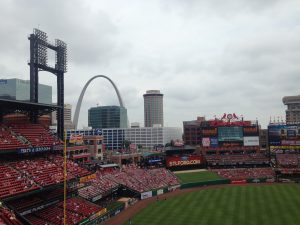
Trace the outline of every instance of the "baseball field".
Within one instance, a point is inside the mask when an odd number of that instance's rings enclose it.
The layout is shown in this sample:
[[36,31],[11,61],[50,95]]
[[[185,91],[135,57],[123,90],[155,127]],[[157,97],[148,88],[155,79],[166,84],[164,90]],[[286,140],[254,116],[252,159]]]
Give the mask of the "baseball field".
[[160,195],[160,199],[149,204],[148,207],[142,210],[131,218],[131,223],[127,222],[124,224],[139,225],[300,225],[300,186],[297,184],[274,184],[270,185],[242,186],[228,186],[196,191],[166,199]]

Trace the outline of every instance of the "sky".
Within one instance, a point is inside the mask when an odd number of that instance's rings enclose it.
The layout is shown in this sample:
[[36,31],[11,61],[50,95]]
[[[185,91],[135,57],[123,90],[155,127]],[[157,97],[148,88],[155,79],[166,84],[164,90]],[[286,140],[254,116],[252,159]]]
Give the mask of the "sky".
[[[48,41],[54,43],[54,39],[61,39],[68,44],[68,71],[65,75],[65,103],[72,104],[74,113],[79,95],[84,85],[91,77],[100,74],[110,77],[118,87],[128,112],[129,122],[144,122],[143,94],[148,90],[160,90],[164,95],[164,126],[182,127],[182,121],[195,120],[197,116],[204,116],[208,119],[222,116],[224,112],[243,116],[245,120],[257,120],[265,129],[271,118],[285,117],[285,107],[282,102],[282,96],[300,95],[300,0],[229,0],[225,1],[213,0],[154,0],[150,1],[94,0],[42,0],[0,0],[0,79],[18,78],[29,80],[29,42],[27,38],[34,28],[38,28],[48,34]],[[79,119],[79,128],[87,125],[89,108],[104,105],[118,105],[118,99],[111,84],[106,79],[96,79],[90,85],[84,96]],[[46,72],[39,72],[40,83],[53,86],[53,102],[56,102],[56,76]],[[54,62],[54,53],[49,50],[49,63]]]

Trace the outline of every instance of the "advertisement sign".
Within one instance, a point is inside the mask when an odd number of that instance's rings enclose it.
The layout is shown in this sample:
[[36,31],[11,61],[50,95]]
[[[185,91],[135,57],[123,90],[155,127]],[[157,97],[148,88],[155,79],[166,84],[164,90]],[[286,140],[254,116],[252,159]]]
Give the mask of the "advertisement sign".
[[69,143],[78,144],[82,144],[83,142],[83,134],[70,134],[70,136]]
[[31,153],[43,152],[50,151],[51,149],[51,147],[33,147],[29,148],[23,148],[18,150],[18,154],[22,154]]
[[241,142],[219,142],[219,146],[222,147],[227,147],[225,148],[232,147],[241,147],[243,144],[242,140]]
[[248,127],[243,127],[243,132],[244,136],[259,136],[259,131],[257,126],[246,126]]
[[202,129],[202,135],[208,137],[213,136],[217,136],[218,133],[217,128],[206,128]]
[[64,145],[56,145],[54,146],[53,147],[54,152],[55,151],[62,150],[64,149]]
[[300,146],[300,140],[282,140],[281,143],[281,145],[290,146]]
[[226,141],[230,142],[235,141],[243,141],[243,131],[242,127],[218,127],[218,141]]
[[94,202],[102,198],[102,195],[97,195],[99,196],[96,196],[92,198],[92,202]]
[[195,156],[177,157],[175,156],[171,157],[167,157],[166,159],[166,163],[167,167],[187,166],[196,165],[200,165],[202,162],[202,158],[200,156],[196,156],[195,154]]
[[96,174],[90,174],[92,175],[85,176],[80,178],[80,183],[85,183],[91,180],[96,178]]
[[259,146],[259,137],[257,136],[252,136],[248,137],[244,137],[244,146]]
[[148,191],[148,192],[141,193],[141,199],[146,199],[152,197],[152,191]]
[[108,209],[104,208],[102,209],[96,213],[92,215],[89,219],[92,220],[106,213],[108,211],[106,210]]
[[210,138],[210,146],[213,147],[218,147],[218,139],[216,138]]
[[56,200],[51,202],[38,206],[39,207],[34,207],[20,213],[20,215],[24,216],[28,214],[32,213],[45,208],[49,206],[53,205],[59,202],[59,200]]
[[163,190],[164,189],[158,189],[157,191],[157,195],[160,195],[164,193]]
[[203,147],[209,147],[210,145],[210,138],[206,137],[207,138],[202,138],[202,143]]
[[300,125],[270,125],[268,128],[269,144],[272,148],[272,146],[276,146],[281,149],[297,149],[300,145]]

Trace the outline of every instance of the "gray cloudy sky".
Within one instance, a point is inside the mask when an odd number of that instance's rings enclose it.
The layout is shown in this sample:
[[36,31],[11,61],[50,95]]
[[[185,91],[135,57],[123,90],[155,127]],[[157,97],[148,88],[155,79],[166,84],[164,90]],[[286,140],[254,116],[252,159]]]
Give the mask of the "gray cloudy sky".
[[[105,74],[115,82],[121,93],[128,112],[130,122],[138,121],[143,125],[143,94],[148,89],[160,89],[164,95],[164,117],[166,126],[182,126],[182,121],[194,119],[198,116],[204,115],[208,118],[234,112],[238,115],[244,115],[245,119],[257,119],[265,127],[269,121],[270,116],[285,116],[285,109],[281,98],[286,95],[300,95],[300,0],[229,0],[225,1],[213,0],[189,0],[185,1],[175,0],[132,1],[74,0],[50,0],[46,1],[36,0],[0,0],[0,78],[12,78],[29,79],[29,43],[27,37],[35,26],[47,32],[50,40],[58,38],[68,43],[69,67],[65,77],[65,103],[72,103],[74,111],[80,91],[89,78],[97,74]],[[86,93],[81,110],[79,126],[87,125],[87,108],[97,105],[118,105],[117,97],[108,81],[99,78],[92,83]],[[42,72],[40,76],[41,83],[52,85],[54,90],[53,99],[56,91],[55,77],[48,73]]]

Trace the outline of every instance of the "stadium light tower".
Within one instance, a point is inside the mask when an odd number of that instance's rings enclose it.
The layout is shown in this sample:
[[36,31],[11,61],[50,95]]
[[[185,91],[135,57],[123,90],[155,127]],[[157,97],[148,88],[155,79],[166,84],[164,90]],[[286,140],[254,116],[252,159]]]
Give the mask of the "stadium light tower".
[[[29,35],[30,45],[30,60],[29,64],[30,68],[30,101],[34,103],[38,103],[38,71],[46,71],[56,75],[57,79],[57,102],[58,106],[57,117],[57,134],[62,140],[64,136],[64,75],[67,71],[67,45],[62,41],[58,39],[55,40],[55,44],[51,44],[47,41],[48,37],[46,33],[38,29],[34,29],[33,33]],[[50,49],[55,52],[55,66],[48,66],[48,55],[47,50]],[[30,119],[35,123],[37,119],[38,112],[33,112]]]

